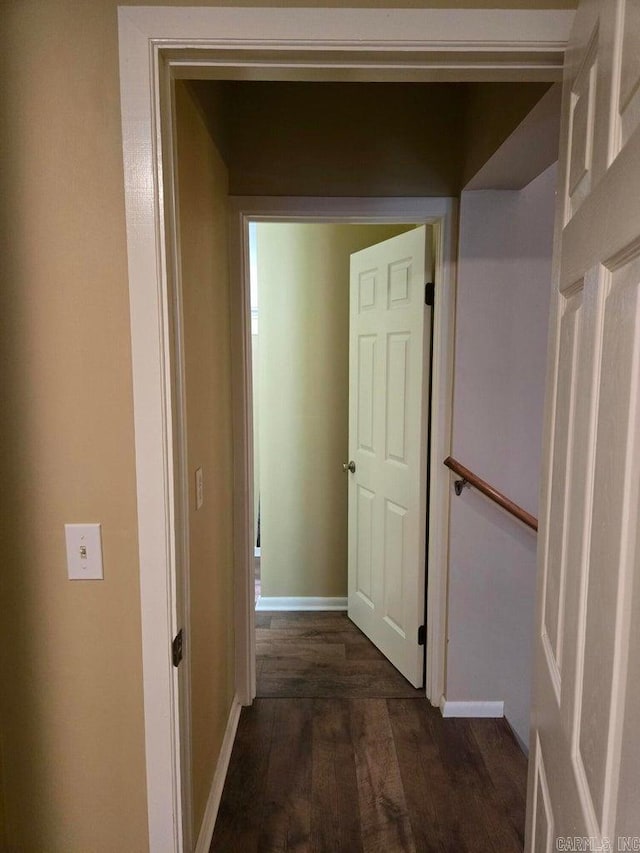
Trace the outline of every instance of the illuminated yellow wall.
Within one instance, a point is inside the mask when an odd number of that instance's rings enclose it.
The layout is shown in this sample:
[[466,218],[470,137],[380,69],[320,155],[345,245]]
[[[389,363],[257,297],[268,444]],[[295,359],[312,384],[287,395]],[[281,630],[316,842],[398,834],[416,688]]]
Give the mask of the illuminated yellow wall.
[[409,226],[277,223],[257,225],[260,354],[259,361],[259,427],[261,510],[261,595],[266,596],[347,596],[347,479],[341,467],[348,450],[349,254],[405,231]]

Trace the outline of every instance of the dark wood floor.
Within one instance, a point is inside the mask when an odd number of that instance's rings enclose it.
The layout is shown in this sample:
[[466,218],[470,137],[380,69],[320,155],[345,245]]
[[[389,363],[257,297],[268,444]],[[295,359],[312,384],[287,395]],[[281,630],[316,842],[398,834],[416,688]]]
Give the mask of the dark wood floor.
[[[277,698],[263,695],[243,709],[210,850],[222,853],[264,853],[294,851],[317,853],[394,853],[398,851],[450,851],[454,853],[508,853],[522,850],[527,762],[504,720],[445,720],[415,689],[403,697],[373,696],[376,678],[362,679],[362,671],[356,671],[354,685],[348,686],[346,662],[361,663],[378,658],[362,658],[367,641],[349,637],[353,631],[338,629],[341,614],[259,614],[258,640],[263,665],[262,688],[292,692]],[[264,681],[264,667],[271,651],[277,651],[275,659],[299,662],[296,676],[287,678],[288,669],[278,663],[278,676]],[[295,632],[305,634],[299,659],[289,647],[281,654],[286,630],[293,648]],[[317,644],[344,646],[344,652],[311,650],[314,636]],[[307,685],[303,686],[301,671],[306,670]],[[337,692],[328,696],[331,684]],[[329,666],[337,663],[335,674]]]
[[257,693],[258,697],[361,698],[413,698],[424,697],[424,692],[413,687],[360,631],[343,612],[258,612],[256,616],[256,657]]

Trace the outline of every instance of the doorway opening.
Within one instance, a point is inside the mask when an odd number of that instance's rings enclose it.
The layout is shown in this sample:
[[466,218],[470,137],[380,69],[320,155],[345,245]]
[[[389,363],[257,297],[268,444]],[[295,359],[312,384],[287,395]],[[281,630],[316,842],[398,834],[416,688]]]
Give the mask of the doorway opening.
[[[175,269],[175,222],[171,215],[175,182],[172,165],[170,104],[173,77],[247,75],[253,79],[280,73],[297,80],[313,75],[326,79],[460,79],[460,51],[465,52],[464,79],[557,79],[562,62],[564,24],[549,13],[506,21],[501,13],[473,12],[452,18],[447,10],[397,10],[391,31],[384,10],[328,11],[310,21],[313,10],[299,10],[294,19],[287,10],[161,10],[129,7],[120,11],[122,98],[129,238],[137,452],[145,704],[150,840],[152,849],[170,837],[180,848],[179,716],[176,701],[177,679],[165,654],[171,643],[176,617],[175,579],[178,560],[175,541],[176,463],[171,451],[175,413],[171,409],[168,362],[172,344],[168,320]],[[442,227],[439,260],[444,287],[441,316],[434,328],[434,397],[451,386],[453,295],[453,202],[440,198],[418,212],[410,210],[417,199],[404,200],[393,212],[402,219],[437,222]],[[247,597],[250,574],[243,541],[236,540],[238,610],[236,623],[237,699],[250,702],[253,676],[242,661],[250,660],[251,635],[240,611]],[[234,281],[241,281],[246,258],[236,253],[244,245],[243,218],[256,199],[236,205],[231,237]],[[436,619],[428,623],[439,639],[438,658],[431,667],[444,682],[444,583],[440,577],[440,592],[434,599],[434,584],[430,583],[430,601],[438,600]],[[234,388],[241,391],[246,370],[245,330],[234,327]],[[234,455],[238,519],[249,513],[241,490],[248,469],[244,453]],[[433,443],[442,459],[450,429],[445,393]],[[246,411],[242,398],[234,401],[234,420],[246,445]],[[331,208],[349,216],[363,211],[352,199],[332,199]],[[371,199],[363,214],[377,217],[390,200]],[[446,510],[438,517],[439,543],[446,543]],[[441,474],[440,493],[448,492],[448,475],[436,468],[431,477]],[[446,572],[446,552],[429,563]],[[317,203],[316,214],[327,214],[326,200]],[[236,289],[231,298],[244,301],[244,292]],[[271,52],[266,61],[257,44]],[[417,33],[429,33],[428,40],[415,39]],[[402,53],[403,45],[411,46],[411,55]],[[501,40],[492,36],[500,26]]]
[[[425,621],[426,503],[432,307],[424,302],[424,282],[433,280],[433,233],[413,224],[302,223],[282,221],[249,224],[254,459],[253,534],[260,575],[256,581],[257,614],[274,612],[279,627],[285,611],[345,611],[379,650],[369,652],[370,661],[385,655],[417,689],[424,685],[424,645],[418,636]],[[291,661],[291,648],[283,640],[295,639],[295,632],[270,640],[271,617],[258,618],[258,673],[257,696],[272,690],[266,683],[278,668],[281,655]],[[342,617],[328,622],[348,628]],[[314,619],[300,617],[304,624],[314,625]],[[353,678],[358,678],[358,665],[352,664]]]
[[[359,223],[361,228],[384,225],[398,231],[415,230],[416,224],[422,222],[431,229],[436,300],[433,318],[433,378],[431,386],[431,408],[436,413],[432,425],[431,456],[440,457],[450,436],[451,367],[450,360],[453,337],[453,284],[451,263],[454,204],[451,199],[257,199],[231,199],[232,246],[238,246],[238,257],[244,261],[234,272],[238,277],[240,288],[236,309],[242,322],[238,332],[245,346],[242,375],[236,376],[236,387],[242,390],[242,406],[249,424],[252,406],[250,365],[251,361],[251,309],[250,262],[251,224],[295,223],[309,227],[313,223],[346,227]],[[243,480],[249,487],[245,496],[245,516],[247,523],[241,544],[247,569],[242,592],[247,611],[247,645],[251,670],[247,675],[251,682],[247,686],[250,697],[256,696],[254,611],[255,601],[255,531],[250,512],[254,505],[253,484],[253,451]],[[439,585],[437,570],[430,580],[425,693],[429,697],[439,696],[438,679],[442,677],[443,653],[438,638],[444,606],[444,589]],[[432,503],[429,519],[429,564],[442,568],[443,549],[447,547],[446,528],[449,483],[446,474],[442,477],[441,465],[430,465]],[[263,498],[261,491],[261,557],[264,558],[265,536]],[[341,482],[346,474],[341,470],[343,454],[335,460]],[[421,270],[420,289],[424,286],[424,270]],[[429,628],[435,641],[429,644]],[[261,595],[265,594],[263,577]]]

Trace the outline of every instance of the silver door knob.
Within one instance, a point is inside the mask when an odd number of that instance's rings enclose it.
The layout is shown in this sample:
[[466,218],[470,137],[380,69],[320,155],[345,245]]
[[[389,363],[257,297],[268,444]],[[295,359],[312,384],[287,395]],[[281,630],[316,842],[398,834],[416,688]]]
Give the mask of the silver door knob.
[[354,474],[356,470],[356,466],[354,461],[350,461],[347,463],[343,463],[342,467],[345,472],[349,471]]

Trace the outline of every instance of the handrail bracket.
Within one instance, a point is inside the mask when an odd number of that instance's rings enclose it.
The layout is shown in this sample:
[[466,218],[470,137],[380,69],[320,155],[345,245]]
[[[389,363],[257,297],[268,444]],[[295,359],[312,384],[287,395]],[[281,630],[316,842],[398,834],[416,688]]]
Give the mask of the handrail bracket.
[[470,485],[468,481],[464,479],[454,480],[454,490],[456,495],[459,496],[461,495],[464,488]]

